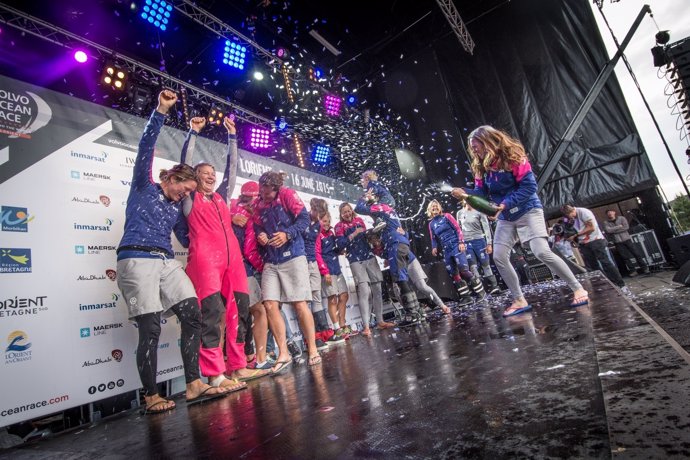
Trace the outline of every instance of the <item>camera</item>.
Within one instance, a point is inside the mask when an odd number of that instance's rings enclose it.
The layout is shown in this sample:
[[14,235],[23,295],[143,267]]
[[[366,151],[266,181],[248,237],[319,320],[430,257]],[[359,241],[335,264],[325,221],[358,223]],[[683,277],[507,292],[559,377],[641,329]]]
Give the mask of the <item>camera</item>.
[[568,219],[561,220],[552,227],[552,231],[553,235],[558,236],[562,238],[568,238],[577,234],[578,233],[574,226],[574,223],[568,221]]

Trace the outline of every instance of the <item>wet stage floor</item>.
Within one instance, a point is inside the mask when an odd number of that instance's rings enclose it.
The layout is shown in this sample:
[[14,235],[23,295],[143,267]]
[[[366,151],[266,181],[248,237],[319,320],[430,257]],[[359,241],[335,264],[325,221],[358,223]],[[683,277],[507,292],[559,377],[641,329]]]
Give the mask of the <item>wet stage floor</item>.
[[323,352],[323,364],[309,369],[305,363],[294,364],[286,374],[250,382],[247,389],[219,400],[188,408],[178,397],[178,408],[167,414],[144,416],[134,411],[0,454],[13,458],[305,458],[494,458],[517,457],[546,458],[665,458],[690,456],[690,363],[640,315],[631,302],[598,273],[581,277],[590,293],[590,306],[568,308],[569,297],[566,285],[556,282],[527,287],[527,297],[535,308],[531,312],[507,319],[500,317],[506,296],[454,311],[452,319],[434,314],[426,325],[404,330],[375,331],[371,339],[359,336]]

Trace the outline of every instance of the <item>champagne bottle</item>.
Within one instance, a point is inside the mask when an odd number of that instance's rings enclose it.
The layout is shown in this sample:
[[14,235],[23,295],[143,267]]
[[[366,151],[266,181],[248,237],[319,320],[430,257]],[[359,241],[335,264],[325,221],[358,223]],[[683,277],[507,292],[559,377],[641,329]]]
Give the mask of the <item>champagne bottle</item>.
[[479,196],[472,195],[468,195],[465,200],[470,204],[473,208],[482,213],[490,216],[494,216],[498,212],[498,208],[487,200]]

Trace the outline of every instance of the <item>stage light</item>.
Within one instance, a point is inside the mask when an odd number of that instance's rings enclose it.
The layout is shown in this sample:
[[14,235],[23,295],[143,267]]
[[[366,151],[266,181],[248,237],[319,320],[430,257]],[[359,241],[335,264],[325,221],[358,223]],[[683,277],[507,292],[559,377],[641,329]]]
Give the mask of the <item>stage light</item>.
[[322,144],[317,144],[314,148],[312,152],[312,163],[323,165],[327,164],[330,160],[330,147]]
[[288,68],[286,64],[283,64],[281,70],[284,80],[285,89],[287,94],[288,101],[291,103],[294,103],[294,93],[292,89]]
[[349,95],[346,99],[347,104],[351,106],[355,105],[357,100],[355,95]]
[[248,142],[250,147],[254,149],[261,150],[265,150],[270,148],[270,132],[268,129],[255,126],[251,126],[249,129],[249,135]]
[[277,130],[282,132],[286,130],[288,126],[288,124],[283,116],[276,118],[275,123],[275,124]]
[[334,95],[326,94],[324,97],[324,105],[326,114],[330,116],[338,116],[340,112],[341,104],[342,102],[340,98]]
[[229,66],[240,70],[244,70],[247,48],[233,41],[227,40],[226,39],[225,44],[223,58],[223,63]]
[[315,82],[318,82],[323,76],[323,72],[321,69],[317,68],[309,68],[309,79]]
[[87,62],[88,58],[87,54],[83,51],[81,50],[77,50],[74,54],[74,59],[79,63],[83,63]]
[[140,14],[141,18],[150,24],[158,28],[162,31],[165,31],[169,25],[169,21],[173,7],[169,1],[161,0],[145,0],[145,3]]
[[295,150],[296,155],[298,160],[299,166],[303,168],[305,167],[304,160],[304,156],[302,151],[301,144],[297,135],[298,134],[293,134],[293,138]]
[[104,69],[102,75],[102,82],[109,86],[115,90],[124,90],[127,76],[127,73],[118,67],[109,63]]
[[289,51],[285,48],[280,47],[282,48],[276,48],[276,56],[281,59],[287,59],[289,56]]
[[264,78],[264,77],[263,73],[259,71],[255,71],[253,74],[253,78],[258,81],[262,81]]
[[220,125],[225,115],[221,110],[216,108],[212,108],[209,113],[209,114],[207,118],[208,123],[218,125]]

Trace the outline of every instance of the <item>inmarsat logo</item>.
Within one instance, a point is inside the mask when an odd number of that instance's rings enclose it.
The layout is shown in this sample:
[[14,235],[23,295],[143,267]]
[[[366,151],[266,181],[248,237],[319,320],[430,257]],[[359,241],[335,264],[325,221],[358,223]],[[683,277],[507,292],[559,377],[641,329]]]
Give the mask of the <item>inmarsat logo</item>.
[[76,230],[99,231],[111,231],[111,227],[113,224],[113,220],[108,218],[104,219],[104,225],[100,225],[82,224],[75,222],[72,227]]
[[101,163],[105,163],[108,156],[107,152],[101,152],[97,154],[91,154],[73,151],[71,151],[70,157],[77,158]]
[[[52,117],[52,111],[46,102],[40,97],[33,92],[25,91],[15,91],[7,89],[0,89],[0,132],[8,134],[9,138],[19,138],[30,139],[32,134],[49,123]],[[11,153],[8,146],[0,150],[0,166],[10,160]]]

